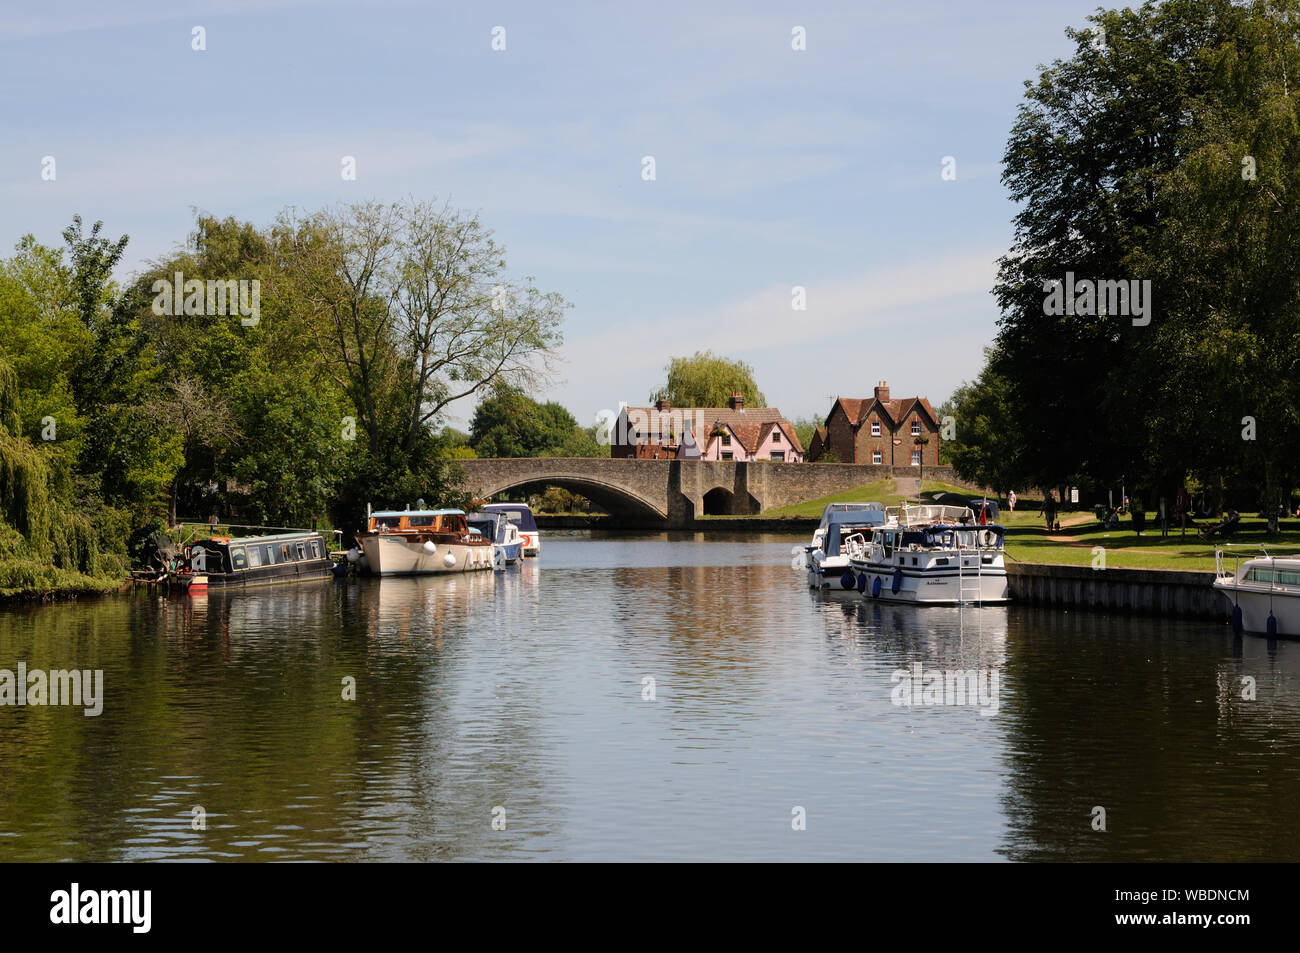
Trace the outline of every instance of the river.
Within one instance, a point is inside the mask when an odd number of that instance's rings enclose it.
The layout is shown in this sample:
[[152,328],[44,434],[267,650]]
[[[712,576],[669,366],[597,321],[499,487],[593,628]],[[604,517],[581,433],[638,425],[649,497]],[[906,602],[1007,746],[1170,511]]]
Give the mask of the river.
[[[542,556],[504,574],[335,582],[189,597],[143,591],[115,598],[0,612],[0,669],[103,669],[102,714],[90,718],[78,707],[0,707],[0,860],[573,860],[1220,861],[1300,859],[1300,644],[1234,636],[1226,624],[1010,607],[975,609],[902,607],[813,594],[789,564],[793,537],[669,534],[602,536],[558,531],[545,535]],[[907,674],[971,671],[987,692],[962,704],[902,704]]]

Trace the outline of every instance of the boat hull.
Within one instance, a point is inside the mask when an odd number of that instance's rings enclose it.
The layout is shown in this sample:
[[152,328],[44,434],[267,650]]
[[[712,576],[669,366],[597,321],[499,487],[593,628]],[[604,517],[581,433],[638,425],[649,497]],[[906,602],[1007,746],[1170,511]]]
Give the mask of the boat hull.
[[[1300,593],[1289,593],[1276,590],[1254,589],[1248,586],[1237,586],[1231,581],[1224,583],[1215,581],[1214,585],[1221,593],[1227,610],[1230,615],[1234,606],[1241,607],[1241,630],[1252,634],[1294,639],[1300,638]],[[1270,614],[1275,618],[1274,632],[1269,632],[1268,621]]]
[[372,575],[418,575],[455,573],[490,570],[493,563],[493,545],[488,541],[470,543],[448,542],[435,542],[435,552],[429,553],[424,549],[425,539],[417,536],[409,537],[391,533],[379,534],[361,534],[358,539],[365,557],[368,570]]
[[885,602],[940,605],[977,604],[993,605],[1009,603],[1010,595],[1005,568],[1000,566],[984,566],[977,576],[973,571],[961,575],[954,569],[934,570],[908,569],[887,565],[855,564],[853,572],[863,580],[860,584],[865,598]]

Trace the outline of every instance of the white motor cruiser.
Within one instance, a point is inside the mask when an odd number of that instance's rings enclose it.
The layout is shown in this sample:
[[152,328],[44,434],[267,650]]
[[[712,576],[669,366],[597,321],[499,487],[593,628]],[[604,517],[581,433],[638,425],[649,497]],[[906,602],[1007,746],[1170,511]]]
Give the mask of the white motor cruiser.
[[824,523],[817,531],[820,535],[814,537],[818,544],[807,553],[807,574],[809,587],[821,590],[862,590],[858,576],[852,571],[851,560],[852,553],[862,551],[881,528],[890,524],[884,507],[879,508],[831,511],[824,516]]
[[1216,549],[1216,577],[1212,584],[1224,597],[1235,631],[1278,637],[1300,638],[1300,557],[1277,557],[1265,555],[1237,562],[1232,572],[1225,569],[1223,551]]
[[1003,546],[1004,528],[992,523],[980,523],[970,507],[921,505],[900,507],[897,523],[884,526],[862,545],[849,541],[851,571],[854,575],[853,585],[870,598],[886,601],[925,604],[997,604],[1009,601]]

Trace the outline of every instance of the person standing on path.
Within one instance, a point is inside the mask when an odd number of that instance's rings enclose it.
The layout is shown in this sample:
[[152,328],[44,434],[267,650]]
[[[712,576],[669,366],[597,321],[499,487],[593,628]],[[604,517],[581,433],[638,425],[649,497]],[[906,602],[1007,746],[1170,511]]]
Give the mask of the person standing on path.
[[1049,490],[1046,493],[1043,506],[1046,519],[1047,528],[1049,532],[1053,530],[1055,522],[1055,518],[1057,509],[1053,491]]
[[1008,494],[1007,499],[1009,512],[1014,513],[1017,498],[1013,489]]

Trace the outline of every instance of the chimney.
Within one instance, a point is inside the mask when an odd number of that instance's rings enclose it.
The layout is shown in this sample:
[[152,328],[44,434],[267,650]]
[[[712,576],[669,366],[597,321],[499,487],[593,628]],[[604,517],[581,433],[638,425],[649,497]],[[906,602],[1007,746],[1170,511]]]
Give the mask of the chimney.
[[887,381],[882,381],[877,384],[874,391],[874,395],[876,399],[883,403],[888,403],[890,399],[889,387]]
[[744,407],[744,399],[739,392],[733,391],[729,399],[729,406],[732,411],[743,411]]
[[656,400],[655,405],[656,411],[663,412],[671,410],[671,404],[669,400],[661,398]]

